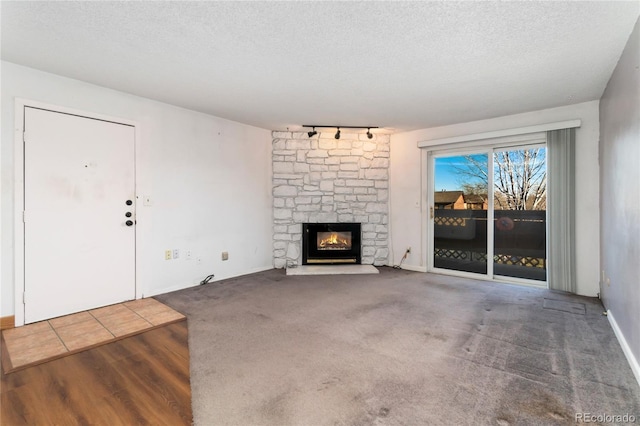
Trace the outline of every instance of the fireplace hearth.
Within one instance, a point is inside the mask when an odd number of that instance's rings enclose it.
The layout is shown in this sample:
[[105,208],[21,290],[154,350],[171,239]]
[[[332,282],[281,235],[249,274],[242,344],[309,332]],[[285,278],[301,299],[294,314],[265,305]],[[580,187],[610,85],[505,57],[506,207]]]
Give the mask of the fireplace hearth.
[[361,264],[361,223],[304,223],[302,229],[302,264]]

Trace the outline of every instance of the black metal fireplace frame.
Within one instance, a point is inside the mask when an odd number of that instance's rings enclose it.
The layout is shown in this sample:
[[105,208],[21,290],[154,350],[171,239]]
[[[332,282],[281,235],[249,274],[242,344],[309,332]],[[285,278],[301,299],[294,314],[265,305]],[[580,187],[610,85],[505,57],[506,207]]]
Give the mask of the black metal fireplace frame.
[[[302,223],[302,264],[361,264],[361,223]],[[351,232],[351,250],[337,251],[322,251],[317,249],[316,240],[318,232]]]

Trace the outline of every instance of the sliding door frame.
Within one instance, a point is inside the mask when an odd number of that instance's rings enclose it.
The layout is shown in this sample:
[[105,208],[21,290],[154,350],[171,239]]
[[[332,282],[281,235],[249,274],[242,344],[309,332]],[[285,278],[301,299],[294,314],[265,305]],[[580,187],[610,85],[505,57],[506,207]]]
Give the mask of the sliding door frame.
[[[494,199],[493,195],[494,155],[495,151],[533,147],[547,147],[546,133],[540,132],[530,134],[510,136],[449,144],[437,145],[423,149],[423,156],[424,162],[422,182],[424,186],[423,199],[426,207],[423,211],[423,223],[427,225],[423,237],[426,259],[423,260],[428,272],[505,283],[509,283],[541,288],[548,288],[548,280],[541,281],[505,276],[495,275],[493,270],[494,260]],[[431,214],[434,205],[435,183],[435,158],[469,154],[486,154],[487,158],[488,174],[487,227],[487,274],[481,274],[434,267],[434,218]],[[547,210],[546,227],[545,231],[548,236],[549,224],[549,219]],[[546,252],[548,257],[548,239],[546,237]],[[548,159],[548,148],[546,154]],[[547,263],[545,258],[545,268]]]
[[[493,258],[493,247],[487,243],[487,273],[483,274],[440,268],[434,266],[435,236],[435,159],[461,155],[482,154],[487,155],[487,160],[488,192],[493,184],[493,175],[488,171],[493,169],[493,165],[492,150],[486,147],[477,147],[475,148],[464,148],[432,150],[427,153],[427,165],[429,176],[427,187],[428,224],[427,229],[427,271],[430,272],[438,273],[456,275],[470,278],[487,277],[493,276],[493,262],[488,261]],[[488,224],[493,222],[493,217],[489,215],[493,213],[493,201],[492,197],[488,197],[487,224],[487,242],[493,241],[493,229]]]

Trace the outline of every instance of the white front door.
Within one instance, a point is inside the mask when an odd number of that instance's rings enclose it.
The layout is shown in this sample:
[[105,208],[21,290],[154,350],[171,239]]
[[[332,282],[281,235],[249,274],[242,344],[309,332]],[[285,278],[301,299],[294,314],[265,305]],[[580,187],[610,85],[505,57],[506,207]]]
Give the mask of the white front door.
[[24,282],[25,324],[124,301],[135,298],[135,130],[132,126],[25,106],[24,165]]

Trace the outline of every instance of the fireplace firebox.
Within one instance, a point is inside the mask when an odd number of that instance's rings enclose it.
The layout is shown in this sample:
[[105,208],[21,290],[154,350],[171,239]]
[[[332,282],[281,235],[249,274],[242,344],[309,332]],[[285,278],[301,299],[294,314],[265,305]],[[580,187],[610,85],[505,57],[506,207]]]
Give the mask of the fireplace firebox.
[[302,230],[302,249],[303,253],[302,264],[361,264],[361,223],[304,223]]

